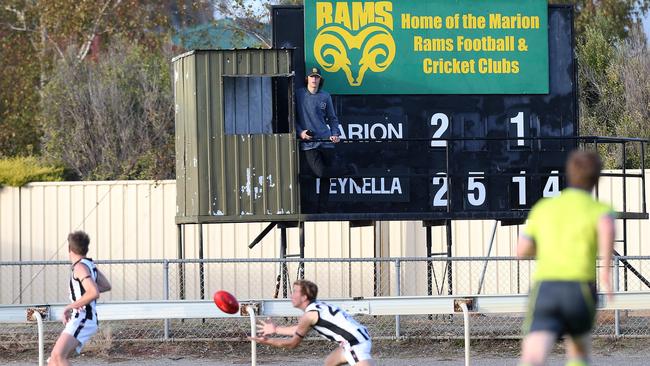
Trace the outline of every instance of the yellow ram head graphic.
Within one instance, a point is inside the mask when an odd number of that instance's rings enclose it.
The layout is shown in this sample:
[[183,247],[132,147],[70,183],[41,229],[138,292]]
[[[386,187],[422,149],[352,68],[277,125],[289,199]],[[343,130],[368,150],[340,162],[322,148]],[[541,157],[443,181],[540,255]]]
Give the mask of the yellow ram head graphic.
[[[317,61],[326,72],[335,73],[343,69],[350,86],[361,86],[366,71],[383,72],[391,65],[395,56],[395,42],[389,31],[379,25],[371,25],[364,28],[353,36],[348,30],[337,25],[324,27],[318,34],[314,43],[314,54]],[[352,74],[357,68],[352,66],[352,62],[348,55],[348,50],[357,49],[361,50],[361,56],[358,62],[358,69],[357,78]]]

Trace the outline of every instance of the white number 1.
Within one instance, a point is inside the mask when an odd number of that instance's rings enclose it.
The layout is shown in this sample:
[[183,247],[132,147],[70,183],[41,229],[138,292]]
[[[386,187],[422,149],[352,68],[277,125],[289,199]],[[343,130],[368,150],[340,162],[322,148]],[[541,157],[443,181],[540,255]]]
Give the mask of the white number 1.
[[515,176],[512,178],[512,182],[518,184],[519,186],[519,192],[518,199],[519,205],[526,205],[526,186],[525,171],[522,171],[519,173],[525,176]]
[[[516,124],[517,130],[517,137],[524,137],[524,114],[523,112],[519,112],[516,116],[510,119],[510,122]],[[524,140],[522,139],[518,139],[517,142],[517,146],[524,146]]]

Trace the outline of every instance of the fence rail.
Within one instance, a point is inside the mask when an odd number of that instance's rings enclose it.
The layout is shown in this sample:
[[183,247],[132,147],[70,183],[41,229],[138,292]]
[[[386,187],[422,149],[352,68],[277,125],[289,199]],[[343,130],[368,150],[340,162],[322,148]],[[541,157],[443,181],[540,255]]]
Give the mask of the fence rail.
[[[526,294],[529,290],[535,265],[534,261],[507,257],[400,257],[396,258],[362,258],[206,259],[122,260],[96,261],[99,267],[113,283],[113,290],[101,298],[106,301],[163,300],[198,300],[210,298],[213,292],[220,289],[231,292],[243,299],[283,298],[289,295],[292,281],[302,276],[319,284],[321,297],[336,298],[394,296],[453,295],[497,295]],[[22,262],[0,262],[0,304],[43,303],[62,303],[68,300],[69,261],[27,261]],[[616,256],[613,264],[619,288],[628,291],[650,291],[650,256]]]
[[[508,257],[482,258],[449,258],[445,257],[421,258],[401,258],[283,259],[132,260],[97,261],[99,268],[114,282],[113,291],[103,295],[100,301],[107,304],[128,301],[192,301],[209,300],[215,290],[223,289],[233,293],[241,300],[257,300],[286,297],[291,293],[291,284],[299,275],[299,268],[304,266],[304,277],[320,285],[319,297],[333,299],[430,296],[498,296],[507,295],[524,298],[530,287],[535,262]],[[54,306],[67,303],[69,261],[44,262],[0,262],[0,304],[46,304]],[[108,321],[102,322],[102,332],[113,341],[143,339],[242,339],[248,330],[247,319],[234,317],[221,319],[187,319]],[[379,338],[388,337],[463,338],[462,315],[456,314],[421,315],[405,313],[397,316],[377,315],[359,315],[360,320],[368,325],[373,335]],[[622,312],[601,311],[595,331],[596,335],[650,336],[650,311],[636,309]],[[472,338],[519,338],[523,316],[520,312],[500,313],[472,317]],[[629,256],[614,258],[614,280],[616,288],[633,292],[650,292],[642,276],[650,276],[650,257]],[[0,331],[0,343],[35,342],[37,338],[35,327],[22,324],[3,324]],[[46,323],[46,341],[52,342],[60,330],[59,323]],[[637,272],[628,271],[626,288],[624,270],[631,267]],[[291,319],[278,318],[280,324]]]

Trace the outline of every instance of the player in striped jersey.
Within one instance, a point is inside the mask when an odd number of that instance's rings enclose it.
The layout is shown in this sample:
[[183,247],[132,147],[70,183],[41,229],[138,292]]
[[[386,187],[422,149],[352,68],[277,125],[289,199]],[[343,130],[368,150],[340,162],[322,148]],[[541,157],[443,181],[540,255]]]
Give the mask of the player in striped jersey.
[[97,332],[98,324],[96,309],[96,300],[101,292],[109,291],[111,287],[110,283],[97,268],[91,259],[86,257],[90,240],[87,234],[81,231],[76,231],[68,235],[69,256],[72,264],[69,285],[71,303],[64,308],[63,317],[64,329],[55,344],[48,362],[48,366],[70,365],[68,359],[75,349],[78,354],[86,342]]
[[[304,280],[299,280],[293,283],[292,304],[295,308],[303,310],[304,314],[299,320],[297,325],[288,327],[277,326],[269,319],[258,324],[258,329],[263,335],[249,338],[263,344],[286,348],[295,348],[300,344],[308,331],[312,328],[326,338],[339,343],[340,347],[331,352],[325,360],[324,366],[343,365],[347,363],[351,365],[367,366],[374,365],[371,355],[372,343],[367,329],[339,307],[316,300],[318,290],[317,285],[312,282]],[[292,338],[266,338],[274,334],[290,336]]]

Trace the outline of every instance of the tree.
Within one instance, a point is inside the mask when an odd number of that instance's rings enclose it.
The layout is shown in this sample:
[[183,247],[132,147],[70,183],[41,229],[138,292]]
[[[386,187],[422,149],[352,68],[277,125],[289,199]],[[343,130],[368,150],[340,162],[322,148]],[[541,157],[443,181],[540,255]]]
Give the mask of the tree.
[[270,10],[272,5],[303,5],[303,0],[264,0],[260,1],[240,0],[211,0],[217,13],[224,17],[233,20],[233,30],[240,34],[247,34],[254,37],[259,40],[261,47],[271,48],[271,39],[270,28],[264,25],[270,24]]
[[174,118],[169,57],[149,53],[142,47],[125,40],[115,41],[96,62],[76,63],[79,49],[71,48],[56,65],[50,82],[44,90],[43,96],[44,156],[56,162],[60,161],[71,168],[83,179],[103,180],[126,179],[160,179],[173,177],[174,167]]
[[[637,27],[631,30],[627,39],[610,41],[602,28],[595,26],[588,26],[585,32],[583,42],[578,46],[579,80],[581,88],[580,99],[580,123],[582,135],[615,136],[650,138],[650,53],[646,45],[646,39],[641,28]],[[600,147],[608,168],[621,168],[622,156],[622,145],[611,145]],[[639,166],[640,153],[638,144],[629,144],[627,152],[627,166]]]
[[5,156],[29,155],[38,152],[40,141],[38,93],[40,67],[38,63],[33,61],[33,52],[30,43],[25,34],[8,32],[0,29],[0,64],[4,66],[0,67],[0,157]]
[[53,65],[66,57],[65,50],[71,47],[77,50],[74,62],[79,63],[87,59],[99,57],[103,45],[110,44],[113,38],[122,36],[152,49],[159,49],[168,38],[168,24],[165,3],[157,1],[125,0],[52,0],[48,1],[26,0],[4,0],[0,6],[0,60],[3,66],[0,70],[0,156],[39,154],[40,148],[40,136],[41,92],[48,82]]
[[603,31],[607,38],[617,38],[621,39],[626,38],[631,29],[637,24],[641,23],[644,16],[650,8],[650,0],[550,0],[549,4],[568,4],[573,5],[576,13],[575,20],[575,26],[578,37],[581,37],[590,25],[597,23],[599,28]]

